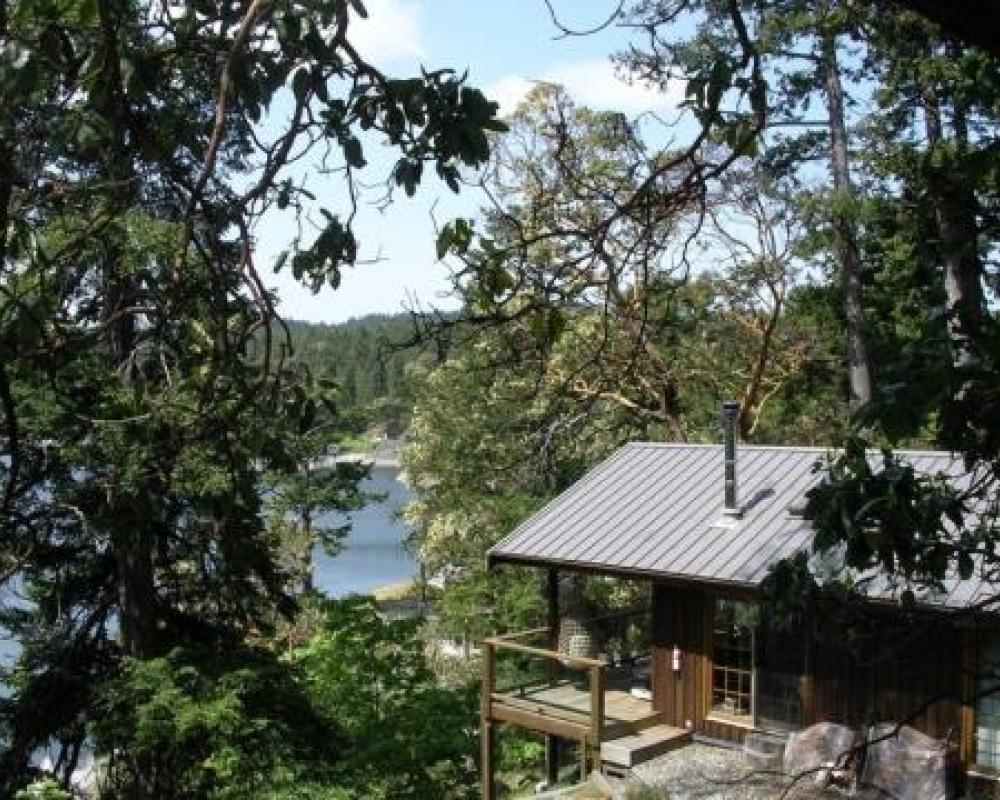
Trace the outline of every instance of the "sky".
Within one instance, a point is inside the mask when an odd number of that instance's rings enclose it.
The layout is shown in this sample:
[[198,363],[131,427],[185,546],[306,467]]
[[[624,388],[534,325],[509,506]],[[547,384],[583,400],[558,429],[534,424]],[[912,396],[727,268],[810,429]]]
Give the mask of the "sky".
[[[560,37],[543,0],[364,0],[369,17],[352,21],[351,37],[361,54],[392,76],[416,75],[420,67],[468,70],[469,83],[482,89],[489,98],[500,103],[501,113],[509,113],[537,80],[561,83],[579,104],[637,115],[649,110],[664,111],[677,107],[676,92],[663,93],[619,80],[609,56],[628,43],[623,31],[613,28],[588,37]],[[396,191],[392,203],[383,209],[374,202],[383,193],[372,190],[359,209],[355,230],[361,244],[360,264],[344,271],[339,289],[325,288],[316,294],[298,284],[287,269],[275,274],[268,267],[297,233],[291,217],[272,213],[257,228],[256,260],[269,285],[278,291],[281,312],[287,318],[334,323],[371,313],[395,313],[414,305],[449,307],[447,266],[436,262],[434,220],[441,224],[457,216],[474,216],[483,202],[471,189],[455,196],[435,179],[426,179],[414,199]],[[563,24],[584,30],[603,21],[616,6],[615,0],[551,0]],[[343,208],[345,189],[337,176],[323,177],[313,168],[304,170],[309,186],[322,204],[335,210]],[[376,143],[365,148],[369,164],[363,179],[374,184],[386,176],[394,160],[392,152]]]

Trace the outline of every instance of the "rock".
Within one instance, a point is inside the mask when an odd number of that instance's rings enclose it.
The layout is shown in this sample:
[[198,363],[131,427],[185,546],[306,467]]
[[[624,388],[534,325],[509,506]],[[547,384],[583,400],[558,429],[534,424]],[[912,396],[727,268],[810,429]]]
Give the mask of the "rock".
[[849,756],[856,743],[856,734],[851,728],[833,723],[819,723],[799,732],[790,734],[785,746],[783,761],[783,767],[786,774],[795,777],[811,772],[816,772],[818,785],[827,785],[837,772],[845,770]]
[[945,741],[932,738],[910,727],[888,723],[875,726],[870,730],[861,779],[862,790],[871,788],[894,797],[904,797],[908,800],[947,800],[954,796],[950,779],[957,766],[957,756]]

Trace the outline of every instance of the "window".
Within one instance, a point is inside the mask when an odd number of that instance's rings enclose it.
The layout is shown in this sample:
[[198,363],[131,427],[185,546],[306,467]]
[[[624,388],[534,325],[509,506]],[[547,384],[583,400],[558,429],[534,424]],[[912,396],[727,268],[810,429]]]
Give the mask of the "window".
[[714,607],[711,705],[713,714],[766,730],[781,732],[798,728],[804,719],[802,695],[805,645],[801,621],[788,620],[782,624],[761,617],[761,613],[756,604],[717,598]]
[[712,702],[712,712],[744,722],[751,722],[753,717],[753,663],[755,608],[751,604],[720,598],[716,598],[713,631]]
[[1000,693],[996,692],[997,676],[1000,672],[1000,635],[981,635],[977,675],[975,720],[975,752],[974,763],[980,767],[1000,768]]
[[803,678],[805,663],[805,646],[804,629],[801,621],[788,621],[783,624],[770,621],[763,616],[755,632],[755,700],[754,704],[755,725],[765,730],[780,732],[799,729],[803,722]]

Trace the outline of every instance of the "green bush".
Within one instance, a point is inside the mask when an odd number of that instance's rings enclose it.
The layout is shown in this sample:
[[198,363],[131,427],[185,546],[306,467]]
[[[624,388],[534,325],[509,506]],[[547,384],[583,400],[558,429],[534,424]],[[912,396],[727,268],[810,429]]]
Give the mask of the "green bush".
[[477,705],[473,688],[443,689],[429,669],[415,623],[384,620],[371,597],[323,602],[321,628],[306,645],[280,658],[266,649],[235,647],[227,653],[176,650],[163,659],[125,661],[121,677],[103,688],[104,715],[92,731],[99,751],[108,755],[108,797],[126,796],[141,784],[146,795],[169,800],[234,800],[253,797],[270,800],[372,800],[401,798],[455,800],[477,796]]
[[72,800],[72,796],[60,787],[55,781],[49,780],[44,780],[33,783],[15,795],[15,800]]

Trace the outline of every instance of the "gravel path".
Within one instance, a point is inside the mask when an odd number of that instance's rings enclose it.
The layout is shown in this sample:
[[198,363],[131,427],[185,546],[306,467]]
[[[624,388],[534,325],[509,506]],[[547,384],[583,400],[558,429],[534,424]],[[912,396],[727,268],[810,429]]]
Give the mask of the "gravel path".
[[[753,774],[741,751],[737,750],[694,743],[634,767],[626,784],[619,782],[616,788],[624,798],[645,796],[636,793],[639,785],[665,791],[665,797],[671,800],[778,800],[788,785],[788,780],[781,776]],[[784,796],[790,800],[827,800],[846,796],[838,791],[821,789],[808,779],[804,779]]]

